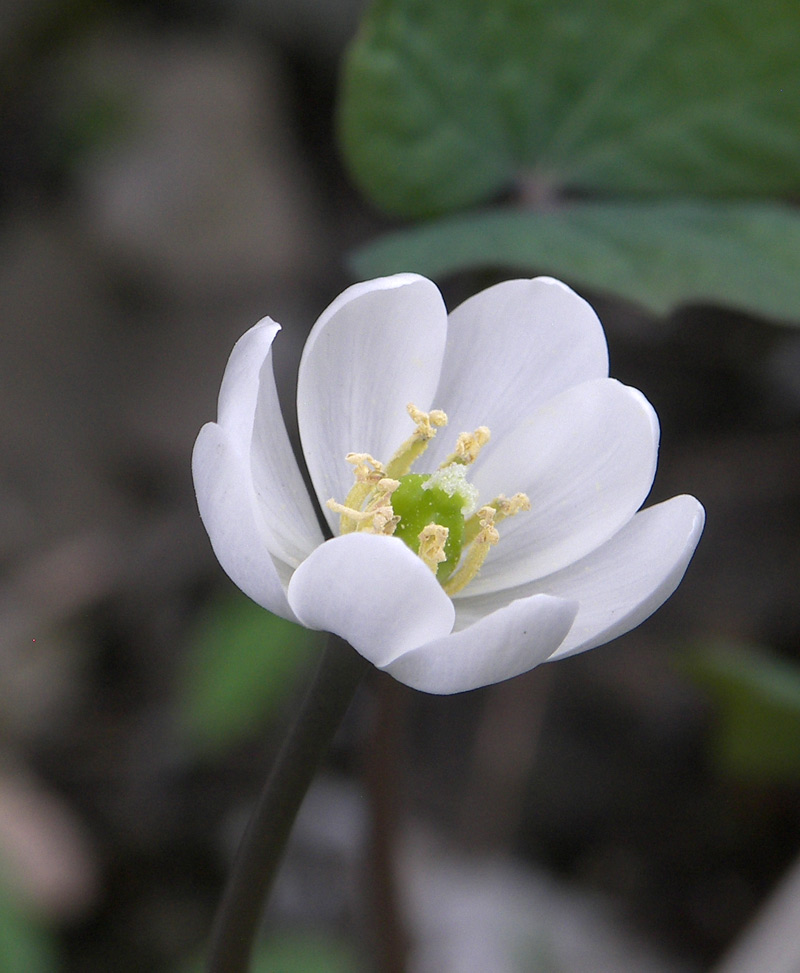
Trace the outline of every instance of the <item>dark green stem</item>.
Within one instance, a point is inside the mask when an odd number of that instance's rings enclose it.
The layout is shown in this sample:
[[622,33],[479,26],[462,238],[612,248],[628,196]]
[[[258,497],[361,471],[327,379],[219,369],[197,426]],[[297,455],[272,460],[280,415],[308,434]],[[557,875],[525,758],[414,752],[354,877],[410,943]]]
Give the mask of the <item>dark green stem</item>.
[[403,730],[411,691],[383,672],[374,681],[374,707],[376,711],[366,755],[365,775],[371,812],[371,830],[367,866],[370,879],[370,896],[374,926],[375,968],[385,973],[406,973],[409,944],[400,906],[396,870],[398,836],[402,819],[404,787],[403,746]]
[[276,759],[240,844],[229,880],[215,920],[206,973],[247,973],[253,945],[267,896],[279,867],[294,820],[319,764],[326,753],[369,663],[345,642],[332,635],[295,721]]

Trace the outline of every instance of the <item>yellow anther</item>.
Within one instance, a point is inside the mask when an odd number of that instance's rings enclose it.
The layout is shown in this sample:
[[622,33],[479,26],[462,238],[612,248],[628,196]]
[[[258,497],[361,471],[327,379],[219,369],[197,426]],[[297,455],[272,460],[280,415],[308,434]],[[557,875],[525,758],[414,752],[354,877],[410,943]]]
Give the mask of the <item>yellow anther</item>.
[[[528,496],[523,493],[518,493],[510,498],[500,495],[487,505],[495,511],[492,523],[497,524],[506,518],[513,516],[519,512],[530,510],[531,506]],[[465,543],[469,544],[477,537],[482,526],[480,510],[471,517],[467,519],[465,526]]]
[[416,436],[421,439],[429,440],[435,436],[437,427],[444,427],[448,421],[446,413],[441,410],[433,410],[427,413],[419,409],[412,403],[408,403],[407,407],[407,411],[410,417],[417,427]]
[[481,450],[490,439],[490,430],[485,426],[479,426],[473,433],[462,432],[457,438],[455,450],[441,465],[442,468],[453,463],[468,465],[474,463]]
[[368,453],[358,453],[352,452],[347,454],[345,458],[347,462],[355,467],[354,474],[357,482],[368,482],[377,483],[385,474],[382,464]]
[[[354,467],[355,482],[346,497],[344,502],[347,507],[357,510],[362,510],[378,482],[386,475],[381,463],[368,453],[361,453],[351,452],[346,455],[345,460]],[[351,526],[349,530],[355,529]],[[345,533],[348,530],[343,528]]]
[[372,524],[374,533],[389,535],[394,534],[396,527],[400,521],[400,517],[393,514],[391,505],[375,511]]
[[510,498],[500,495],[491,505],[496,511],[494,522],[498,523],[507,517],[511,517],[522,511],[527,511],[531,509],[531,504],[527,494],[519,492]]
[[449,535],[449,529],[442,525],[431,523],[424,528],[418,535],[420,543],[418,554],[425,564],[436,574],[438,565],[447,559],[444,548]]
[[499,541],[499,534],[494,525],[497,512],[492,505],[484,505],[477,513],[481,530],[475,539],[475,543],[493,545]]
[[436,410],[426,413],[409,402],[407,409],[409,415],[416,425],[416,430],[400,447],[386,466],[386,475],[398,478],[408,473],[413,464],[426,449],[430,441],[436,434],[436,429],[445,426],[448,420],[446,414],[440,410]]
[[459,592],[476,577],[489,552],[490,547],[496,544],[499,540],[499,534],[494,525],[495,511],[494,506],[488,505],[481,508],[472,519],[478,518],[479,530],[469,546],[458,568],[443,585],[445,592],[451,596]]
[[[466,467],[475,462],[481,450],[491,438],[487,426],[480,426],[472,432],[462,432],[457,438],[454,451],[433,474],[416,474],[403,481],[407,489],[395,499],[405,524],[394,510],[393,495],[440,428],[447,424],[447,415],[441,410],[422,411],[410,403],[406,409],[416,428],[385,465],[368,453],[349,452],[345,458],[353,468],[355,481],[342,504],[332,498],[327,503],[328,508],[340,515],[341,534],[357,531],[386,535],[394,534],[399,524],[399,535],[437,576],[442,565],[440,582],[448,595],[456,595],[477,576],[491,548],[499,539],[497,525],[506,518],[531,507],[529,499],[523,492],[509,498],[500,495],[471,515],[477,504],[478,490],[468,481]],[[448,526],[431,522],[415,536],[420,524],[430,517],[445,520]],[[452,498],[457,498],[459,506],[452,510]]]
[[393,534],[400,517],[395,516],[391,501],[391,495],[400,485],[398,480],[385,477],[378,481],[376,488],[376,494],[370,501],[366,509],[372,513],[372,530],[376,533]]
[[364,529],[373,533],[392,534],[399,520],[394,514],[391,502],[391,495],[400,485],[399,481],[391,478],[382,477],[375,483],[369,485],[368,502],[363,508],[352,505],[351,498],[357,487],[351,490],[346,503],[342,504],[331,498],[326,503],[329,509],[341,516],[341,530],[342,534]]

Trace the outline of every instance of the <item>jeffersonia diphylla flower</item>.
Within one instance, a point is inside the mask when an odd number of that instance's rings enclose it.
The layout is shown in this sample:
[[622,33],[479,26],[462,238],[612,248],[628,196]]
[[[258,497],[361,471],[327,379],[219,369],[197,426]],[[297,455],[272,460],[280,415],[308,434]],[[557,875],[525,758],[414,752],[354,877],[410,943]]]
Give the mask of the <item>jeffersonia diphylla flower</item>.
[[403,274],[352,285],[317,320],[305,346],[298,374],[298,423],[305,461],[332,538],[325,540],[287,437],[273,379],[271,347],[280,327],[267,317],[236,342],[222,380],[217,421],[203,426],[194,448],[193,471],[200,513],[222,568],[250,598],[280,616],[342,636],[369,661],[409,686],[433,693],[455,693],[504,680],[544,662],[591,649],[632,629],[659,607],[680,582],[703,529],[704,509],[692,496],[679,496],[640,511],[655,475],[659,430],[656,413],[641,393],[609,378],[606,340],[594,310],[568,287],[550,278],[505,281],[470,298],[448,315],[436,285],[417,275]]

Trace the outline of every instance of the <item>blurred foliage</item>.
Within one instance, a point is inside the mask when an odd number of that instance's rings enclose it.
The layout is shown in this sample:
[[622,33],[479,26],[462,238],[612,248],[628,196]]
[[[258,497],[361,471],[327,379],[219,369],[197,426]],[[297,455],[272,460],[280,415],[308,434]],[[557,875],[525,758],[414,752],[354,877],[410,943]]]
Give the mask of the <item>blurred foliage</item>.
[[684,300],[721,300],[770,315],[800,320],[798,300],[800,218],[790,205],[758,205],[767,198],[788,199],[800,192],[800,50],[800,6],[781,0],[768,13],[748,0],[713,0],[709,3],[565,0],[550,4],[535,0],[439,0],[375,0],[347,56],[340,98],[339,134],[344,156],[357,183],[374,203],[389,213],[411,219],[441,217],[510,193],[525,212],[480,211],[461,222],[451,220],[394,237],[361,252],[355,261],[359,274],[408,270],[432,274],[481,266],[546,270],[585,285],[606,289],[659,311]]
[[0,105],[19,88],[20,84],[36,69],[42,59],[63,48],[97,23],[107,20],[115,5],[100,0],[43,0],[39,2],[9,4],[2,25],[5,29],[0,32]]
[[[351,951],[338,940],[314,933],[274,936],[257,948],[251,963],[251,973],[357,973],[361,968],[357,963]],[[190,966],[185,973],[199,973],[204,968],[201,961]]]
[[800,189],[800,146],[794,136],[800,126],[800,60],[796,40],[800,26],[800,7],[791,0],[776,0],[768,15],[750,0],[643,2],[639,0],[560,0],[548,3],[530,0],[442,0],[375,0],[347,60],[341,122],[343,142],[351,167],[370,196],[389,211],[420,218],[469,205],[505,189],[527,171],[561,188],[607,193],[711,195],[717,197],[784,194]]
[[0,879],[0,969],[5,973],[56,973],[60,968],[56,955],[53,939],[44,925],[32,918],[22,905],[14,900],[9,890]]
[[52,165],[71,171],[78,171],[85,160],[99,149],[118,144],[126,138],[138,121],[136,110],[124,94],[107,88],[106,90],[87,90],[72,92],[65,104],[56,106],[52,138],[47,147]]
[[732,642],[716,641],[697,646],[683,657],[682,666],[695,682],[707,691],[715,704],[717,718],[713,730],[713,754],[720,772],[756,783],[800,783],[800,667],[777,657],[763,648]]
[[697,300],[741,308],[786,320],[800,320],[800,220],[786,207],[768,203],[711,203],[701,201],[673,203],[577,203],[566,209],[544,212],[487,211],[454,216],[409,230],[388,235],[353,255],[352,261],[359,278],[389,274],[408,264],[436,280],[445,274],[495,265],[524,272],[529,268],[579,282],[583,286],[604,289],[613,281],[613,291],[657,313],[666,313],[689,293]]
[[351,953],[337,941],[317,935],[313,935],[276,937],[259,950],[252,965],[253,973],[354,973],[358,968]]
[[219,598],[206,608],[189,643],[182,682],[178,688],[180,726],[186,743],[198,754],[212,754],[241,741],[272,717],[306,672],[320,645],[320,635],[271,614],[240,594],[236,593]]

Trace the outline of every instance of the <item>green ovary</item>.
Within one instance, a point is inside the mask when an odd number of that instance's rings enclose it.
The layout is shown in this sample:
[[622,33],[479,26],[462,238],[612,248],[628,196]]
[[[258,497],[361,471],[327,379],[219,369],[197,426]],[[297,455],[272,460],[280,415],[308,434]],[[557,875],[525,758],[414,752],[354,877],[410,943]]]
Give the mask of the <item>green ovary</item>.
[[461,556],[465,532],[465,519],[463,513],[465,498],[456,491],[451,496],[445,490],[435,486],[424,490],[423,485],[430,479],[430,475],[412,473],[400,477],[400,486],[392,493],[391,500],[394,513],[401,518],[394,532],[415,554],[419,554],[419,535],[425,527],[433,523],[447,528],[449,533],[444,546],[445,560],[439,564],[436,575],[439,582],[444,582],[456,567]]

